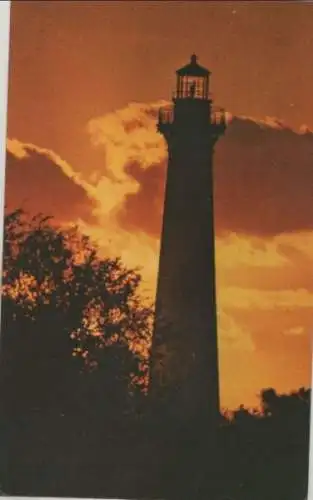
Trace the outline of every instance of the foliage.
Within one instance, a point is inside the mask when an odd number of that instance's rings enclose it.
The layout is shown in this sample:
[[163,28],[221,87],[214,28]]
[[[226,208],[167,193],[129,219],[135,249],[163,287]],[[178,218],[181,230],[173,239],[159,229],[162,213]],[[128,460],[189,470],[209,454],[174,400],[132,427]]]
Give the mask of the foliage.
[[[4,372],[10,376],[10,384],[15,380],[14,387],[24,393],[23,404],[41,405],[44,393],[52,400],[51,391],[59,384],[64,385],[65,379],[75,379],[77,384],[85,385],[89,373],[96,369],[99,373],[96,378],[103,378],[103,385],[114,386],[119,382],[124,391],[140,386],[145,388],[147,373],[147,355],[151,334],[152,308],[141,305],[138,289],[141,275],[135,270],[127,269],[119,259],[105,259],[100,257],[98,250],[88,237],[80,234],[77,228],[63,229],[54,226],[50,219],[40,215],[29,220],[23,212],[19,210],[6,215],[4,226],[4,247],[2,293],[2,355]],[[13,359],[17,367],[15,373],[4,369],[7,359]],[[79,378],[78,373],[85,373],[85,379]]]

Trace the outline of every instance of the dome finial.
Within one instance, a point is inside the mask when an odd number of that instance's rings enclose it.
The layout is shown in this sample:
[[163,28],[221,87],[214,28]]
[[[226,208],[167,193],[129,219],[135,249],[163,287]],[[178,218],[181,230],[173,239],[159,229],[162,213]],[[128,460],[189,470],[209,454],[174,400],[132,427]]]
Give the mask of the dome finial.
[[194,52],[191,56],[191,63],[193,64],[197,64],[198,57],[197,56]]

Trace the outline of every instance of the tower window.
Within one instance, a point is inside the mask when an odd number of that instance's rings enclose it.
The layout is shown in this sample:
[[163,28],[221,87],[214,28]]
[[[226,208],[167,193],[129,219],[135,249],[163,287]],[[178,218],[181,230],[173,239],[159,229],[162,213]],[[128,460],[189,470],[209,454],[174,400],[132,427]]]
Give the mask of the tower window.
[[208,96],[207,87],[207,78],[190,76],[185,76],[183,77],[179,77],[177,87],[177,98],[187,98],[206,99]]

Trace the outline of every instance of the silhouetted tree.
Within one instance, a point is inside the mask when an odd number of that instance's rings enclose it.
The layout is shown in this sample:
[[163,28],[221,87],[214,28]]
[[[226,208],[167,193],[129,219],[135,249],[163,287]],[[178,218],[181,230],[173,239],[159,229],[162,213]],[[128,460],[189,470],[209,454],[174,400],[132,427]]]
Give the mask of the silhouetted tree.
[[287,418],[290,419],[294,417],[299,418],[303,417],[307,418],[310,407],[310,391],[302,387],[297,391],[292,392],[289,394],[279,394],[272,388],[262,390],[260,394],[262,408],[265,415],[281,419]]
[[267,388],[260,391],[260,410],[250,410],[242,405],[229,415],[229,426],[223,425],[220,430],[221,472],[223,479],[222,486],[229,496],[237,500],[247,500],[251,498],[258,500],[268,499],[300,500],[305,497],[307,491],[308,473],[310,406],[310,389],[301,388],[288,394],[279,394],[274,388]]
[[[122,385],[124,399],[134,378],[139,384],[145,375],[145,358],[151,332],[152,309],[141,305],[138,293],[140,275],[136,271],[127,269],[119,259],[102,259],[97,249],[86,236],[80,234],[76,228],[62,229],[54,227],[50,220],[40,215],[29,221],[20,210],[5,216],[2,297],[2,319],[1,352],[3,405],[12,415],[44,410],[54,407],[59,411],[69,410],[70,395],[78,394],[78,400],[82,397],[79,387],[73,388],[73,381],[91,387],[87,380],[93,378],[93,387],[100,383],[103,398],[112,401]],[[85,373],[85,378],[78,377],[78,373]]]

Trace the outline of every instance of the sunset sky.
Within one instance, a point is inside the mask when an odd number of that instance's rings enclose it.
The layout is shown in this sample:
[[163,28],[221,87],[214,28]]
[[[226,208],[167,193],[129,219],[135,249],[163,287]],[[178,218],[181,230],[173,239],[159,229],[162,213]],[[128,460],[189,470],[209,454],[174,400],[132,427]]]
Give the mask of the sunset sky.
[[282,392],[310,384],[310,340],[313,327],[313,221],[312,202],[313,170],[313,111],[312,100],[313,76],[313,5],[305,3],[264,2],[106,2],[57,1],[12,2],[9,82],[8,149],[6,180],[6,203],[9,208],[22,206],[31,212],[51,213],[60,222],[73,222],[98,241],[103,255],[120,256],[130,266],[142,266],[145,293],[153,297],[156,277],[166,160],[165,144],[155,129],[155,114],[161,102],[170,98],[175,82],[175,70],[188,62],[191,53],[197,52],[201,63],[212,71],[212,90],[215,103],[225,108],[232,117],[226,135],[217,145],[215,159],[215,204],[221,388],[222,405],[233,408],[241,403],[253,405],[261,388],[272,386]]

